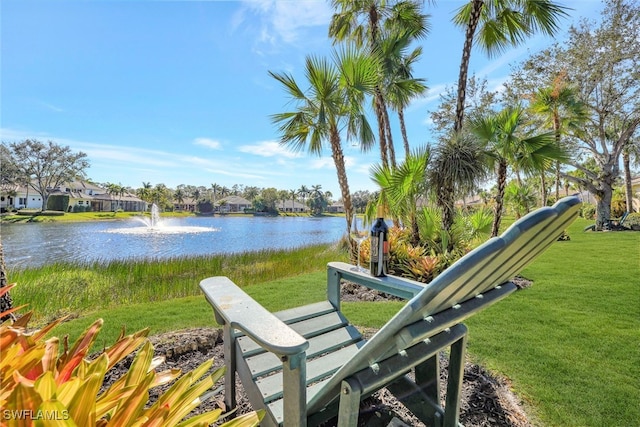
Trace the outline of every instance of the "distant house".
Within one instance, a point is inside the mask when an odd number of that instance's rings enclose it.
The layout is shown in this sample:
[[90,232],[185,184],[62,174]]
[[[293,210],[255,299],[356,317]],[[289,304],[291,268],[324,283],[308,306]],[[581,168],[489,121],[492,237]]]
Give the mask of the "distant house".
[[[126,193],[120,196],[108,194],[106,189],[94,184],[84,181],[73,181],[59,186],[51,191],[50,196],[69,196],[68,212],[89,211],[104,211],[108,212],[120,209],[132,212],[145,211],[148,204],[132,193]],[[8,191],[4,190],[0,193],[0,208],[5,209],[11,207],[18,209],[42,209],[42,196],[32,188],[16,186],[13,190]]]
[[215,206],[215,211],[222,213],[243,213],[247,209],[252,209],[252,203],[248,200],[242,197],[233,195],[221,199],[216,201]]
[[25,186],[14,185],[10,187],[1,189],[0,192],[0,209],[5,212],[8,208],[19,209],[40,209],[42,206],[42,197],[34,190]]
[[287,200],[282,200],[277,202],[276,205],[277,209],[281,212],[290,213],[302,213],[306,212],[310,209],[303,204],[291,199]]
[[195,212],[196,208],[197,202],[194,198],[185,197],[182,201],[175,201],[173,202],[174,210],[179,211]]
[[340,202],[335,202],[333,203],[327,207],[327,212],[332,213],[345,213],[345,211],[344,204]]

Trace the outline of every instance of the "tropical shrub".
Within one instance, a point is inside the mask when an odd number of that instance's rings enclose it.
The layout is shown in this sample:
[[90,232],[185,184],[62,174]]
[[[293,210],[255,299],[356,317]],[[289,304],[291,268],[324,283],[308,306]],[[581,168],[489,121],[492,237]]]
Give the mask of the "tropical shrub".
[[596,210],[596,206],[592,204],[584,203],[583,203],[580,209],[580,213],[579,214],[582,218],[592,220],[596,219],[595,218]]
[[640,227],[640,213],[634,213],[629,213],[624,222],[624,225],[628,227],[629,228],[634,225],[639,225]]
[[[56,321],[39,330],[28,333],[27,324],[32,314],[27,314],[14,322],[8,321],[0,325],[0,404],[4,426],[45,425],[55,421],[55,425],[76,426],[206,426],[219,419],[222,411],[217,409],[183,420],[185,416],[201,403],[199,396],[212,387],[224,373],[223,367],[205,376],[212,364],[211,359],[192,371],[181,376],[180,369],[156,372],[155,368],[163,362],[163,358],[153,357],[153,346],[147,338],[148,329],[127,336],[123,333],[113,345],[91,360],[86,357],[103,323],[102,319],[96,320],[78,339],[70,350],[65,339],[61,350],[59,338],[45,339],[46,334],[63,319]],[[101,387],[108,372],[115,364],[139,348],[126,374],[101,392]],[[264,414],[251,413],[233,420],[225,425],[256,426]],[[148,405],[149,389],[176,380],[153,404]],[[8,287],[0,290],[0,295],[7,291]]]

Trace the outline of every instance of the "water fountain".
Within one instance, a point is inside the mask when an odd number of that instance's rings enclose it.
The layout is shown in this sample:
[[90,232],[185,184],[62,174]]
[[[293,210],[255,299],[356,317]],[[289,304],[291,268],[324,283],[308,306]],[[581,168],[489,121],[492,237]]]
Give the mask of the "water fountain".
[[171,222],[177,222],[172,219],[166,220],[162,220],[160,217],[160,211],[157,205],[154,203],[151,207],[149,217],[145,216],[137,216],[133,218],[138,223],[142,223],[145,227],[125,227],[108,230],[109,233],[130,234],[147,234],[149,233],[160,234],[201,233],[219,231],[219,229],[211,227],[206,227],[179,225],[177,225]]

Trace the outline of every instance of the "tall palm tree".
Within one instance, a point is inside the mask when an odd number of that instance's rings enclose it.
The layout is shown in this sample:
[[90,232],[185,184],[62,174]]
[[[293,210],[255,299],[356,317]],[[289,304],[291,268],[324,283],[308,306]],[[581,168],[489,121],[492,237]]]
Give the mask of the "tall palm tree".
[[217,183],[213,183],[211,184],[212,194],[212,205],[215,206],[216,202],[216,196],[218,191],[220,187]]
[[481,143],[485,145],[485,149],[492,164],[497,162],[497,190],[493,224],[491,237],[498,235],[504,203],[504,198],[507,174],[509,166],[528,172],[539,171],[550,168],[556,160],[566,160],[566,154],[556,145],[553,131],[539,134],[528,134],[522,129],[525,124],[525,112],[521,105],[516,106],[510,106],[497,113],[490,113],[482,117],[475,119],[471,127],[472,132],[476,135]]
[[310,193],[310,192],[309,188],[305,185],[301,185],[300,189],[297,190],[299,196],[300,195],[302,198],[302,203],[305,207],[306,205],[306,198]]
[[400,124],[401,133],[405,150],[405,156],[409,156],[411,152],[409,145],[404,117],[404,110],[410,104],[411,100],[424,94],[427,89],[423,79],[413,77],[412,70],[413,64],[418,60],[422,53],[422,47],[417,47],[409,53],[406,52],[413,38],[408,31],[390,33],[385,37],[381,45],[381,50],[386,77],[385,90],[389,106],[397,112]]
[[281,135],[280,142],[297,150],[307,149],[312,154],[320,155],[327,144],[337,170],[338,180],[346,212],[346,230],[348,235],[352,217],[352,206],[342,146],[341,129],[346,129],[347,138],[357,137],[364,148],[373,145],[374,137],[363,109],[364,92],[372,87],[376,80],[376,64],[371,57],[358,52],[353,49],[347,49],[335,54],[333,63],[326,59],[310,56],[306,57],[305,76],[309,86],[307,90],[302,90],[291,74],[269,72],[272,77],[279,81],[297,106],[294,111],[272,115],[272,121],[276,124]]
[[[584,123],[587,117],[587,113],[586,106],[579,99],[575,89],[567,85],[565,79],[566,73],[563,72],[558,75],[550,86],[538,89],[532,96],[530,107],[533,112],[542,116],[545,120],[545,124],[553,129],[556,144],[560,146],[562,142],[562,138],[568,131],[578,129],[580,125]],[[560,162],[556,162],[555,195],[557,201],[560,196]],[[542,205],[546,207],[546,186],[544,182],[544,172],[542,175]]]
[[[366,46],[371,54],[381,56],[379,47],[381,36],[381,32],[385,29],[389,31],[400,29],[407,31],[416,39],[427,34],[426,15],[421,14],[418,2],[407,0],[392,1],[386,0],[362,0],[358,1],[346,0],[332,0],[332,6],[337,12],[333,15],[329,29],[329,35],[337,42],[348,40],[354,41],[358,47]],[[393,143],[390,131],[389,121],[384,92],[384,70],[380,68],[378,76],[379,80],[372,89],[373,93],[374,109],[378,124],[378,133],[382,164],[386,167],[389,163],[389,157],[394,155]],[[394,161],[392,156],[392,166]]]
[[[455,207],[455,201],[456,197],[466,194],[468,190],[475,187],[486,175],[486,158],[481,146],[473,139],[461,133],[452,133],[450,138],[444,139],[435,147],[429,173],[430,183],[436,197],[436,202],[442,212],[441,218],[442,228],[449,234],[454,223]],[[453,249],[453,240],[449,239],[448,250]]]
[[291,200],[292,206],[291,204],[292,209],[291,210],[293,214],[295,211],[295,199],[298,192],[298,191],[293,189],[288,191],[291,198]]
[[553,35],[559,29],[559,19],[567,15],[566,8],[550,0],[472,0],[459,9],[453,20],[454,24],[465,29],[465,36],[460,67],[458,83],[458,93],[456,105],[456,116],[453,129],[456,133],[462,129],[468,70],[472,46],[475,41],[490,57],[504,51],[507,47],[520,45],[528,37],[539,31],[547,35]]

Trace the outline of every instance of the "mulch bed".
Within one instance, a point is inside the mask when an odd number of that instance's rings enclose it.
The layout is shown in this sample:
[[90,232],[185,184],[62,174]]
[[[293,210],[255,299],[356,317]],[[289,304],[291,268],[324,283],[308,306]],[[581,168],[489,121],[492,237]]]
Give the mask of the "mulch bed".
[[[511,390],[508,380],[495,376],[480,366],[467,362],[465,367],[460,414],[460,422],[467,427],[530,427],[531,425],[521,405],[521,401]],[[210,328],[197,328],[150,337],[157,355],[165,357],[165,361],[157,370],[179,368],[184,372],[193,370],[203,362],[213,358],[214,362],[213,370],[221,367],[224,361],[221,330]],[[370,426],[406,425],[413,426],[425,426],[386,389],[382,389],[364,402],[361,407],[360,424]],[[383,300],[391,298],[376,291],[366,290],[356,285],[346,285],[343,291],[343,300]],[[224,406],[222,384],[217,384],[217,394],[211,393],[210,398],[201,404],[191,415],[193,415]],[[131,355],[111,370],[105,380],[105,386],[112,383],[126,371],[132,360]],[[238,380],[237,389],[238,414],[248,413],[253,410],[243,392],[242,386]],[[446,386],[446,369],[448,362],[445,356],[441,353],[441,385]],[[150,391],[150,402],[155,401],[169,386],[155,388]],[[367,336],[375,331],[362,331]],[[444,386],[440,395],[445,396]],[[335,425],[329,422],[328,426]]]

